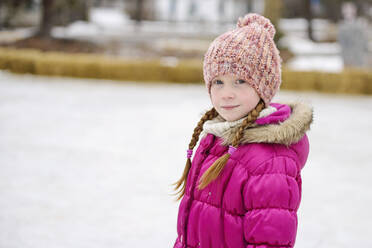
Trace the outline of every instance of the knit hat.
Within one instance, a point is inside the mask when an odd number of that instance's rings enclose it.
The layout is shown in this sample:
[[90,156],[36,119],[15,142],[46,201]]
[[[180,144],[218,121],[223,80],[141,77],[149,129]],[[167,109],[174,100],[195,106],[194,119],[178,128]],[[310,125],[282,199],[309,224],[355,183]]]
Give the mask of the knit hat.
[[246,81],[250,86],[254,88],[267,107],[279,88],[281,83],[281,64],[282,60],[279,55],[279,51],[274,42],[275,28],[269,19],[255,13],[250,13],[242,17],[240,17],[235,28],[217,37],[211,44],[204,56],[203,69],[204,80],[209,93],[210,94],[211,83],[214,78],[220,75],[233,74]]

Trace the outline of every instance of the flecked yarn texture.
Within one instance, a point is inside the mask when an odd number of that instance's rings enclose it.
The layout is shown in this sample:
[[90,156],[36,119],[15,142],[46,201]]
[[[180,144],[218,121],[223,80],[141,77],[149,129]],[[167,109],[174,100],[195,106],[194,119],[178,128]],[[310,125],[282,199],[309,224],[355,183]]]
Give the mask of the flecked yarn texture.
[[211,84],[214,78],[220,75],[233,74],[246,81],[256,90],[258,94],[264,101],[267,107],[279,88],[281,83],[281,64],[282,60],[274,41],[275,28],[269,19],[255,13],[250,13],[242,17],[240,17],[235,28],[220,35],[213,41],[204,56],[203,67],[203,73],[204,79],[208,92],[210,93]]

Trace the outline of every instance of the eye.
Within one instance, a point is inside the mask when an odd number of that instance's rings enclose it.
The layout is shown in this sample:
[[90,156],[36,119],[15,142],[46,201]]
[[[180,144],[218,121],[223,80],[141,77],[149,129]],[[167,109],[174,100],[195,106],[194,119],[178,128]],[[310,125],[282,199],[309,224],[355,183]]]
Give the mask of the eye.
[[245,80],[240,79],[236,81],[238,84],[242,84],[246,82]]
[[224,81],[219,80],[215,80],[214,83],[219,85],[224,83],[222,82]]

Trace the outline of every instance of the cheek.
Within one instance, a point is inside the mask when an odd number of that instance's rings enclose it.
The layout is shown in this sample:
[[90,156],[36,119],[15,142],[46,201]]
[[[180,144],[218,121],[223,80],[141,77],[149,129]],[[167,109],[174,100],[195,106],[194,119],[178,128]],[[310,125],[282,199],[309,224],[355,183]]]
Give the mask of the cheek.
[[254,108],[258,103],[260,98],[259,97],[257,93],[252,89],[245,92],[245,93],[241,95],[242,99],[244,99],[244,103],[251,108]]
[[216,106],[218,102],[218,95],[215,90],[211,90],[211,94],[210,95],[211,101],[214,107],[215,106]]

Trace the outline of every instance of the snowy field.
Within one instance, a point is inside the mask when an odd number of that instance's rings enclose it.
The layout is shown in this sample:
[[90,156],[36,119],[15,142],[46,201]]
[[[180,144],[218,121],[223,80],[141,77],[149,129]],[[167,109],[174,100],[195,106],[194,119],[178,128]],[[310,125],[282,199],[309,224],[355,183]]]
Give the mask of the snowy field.
[[[176,236],[176,221],[179,202],[173,201],[171,184],[179,178],[184,166],[187,146],[193,130],[203,111],[211,107],[204,85],[177,85],[136,83],[99,80],[50,78],[26,75],[14,75],[0,70],[0,248],[79,248],[154,247],[159,248],[172,247]],[[310,153],[308,161],[302,172],[303,180],[303,195],[299,213],[299,222],[296,248],[333,248],[372,247],[371,232],[372,208],[372,166],[371,162],[372,132],[372,96],[347,96],[281,91],[273,102],[300,100],[311,104],[315,109],[313,125],[309,133]]]

